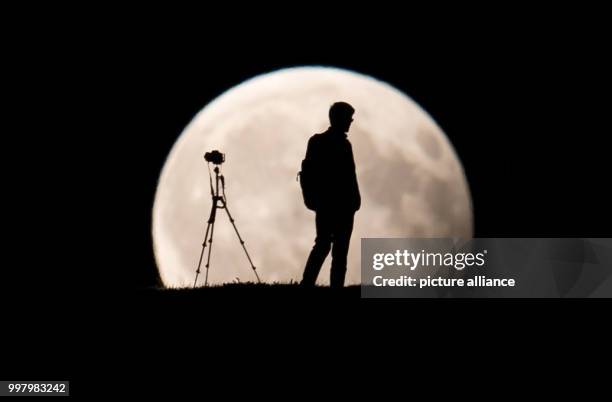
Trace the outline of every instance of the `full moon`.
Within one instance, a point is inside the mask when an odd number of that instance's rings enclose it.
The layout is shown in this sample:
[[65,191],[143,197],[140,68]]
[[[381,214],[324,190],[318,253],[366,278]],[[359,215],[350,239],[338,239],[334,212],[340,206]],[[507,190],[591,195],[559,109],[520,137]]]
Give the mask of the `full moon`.
[[[204,107],[183,131],[169,153],[159,179],[153,208],[152,231],[155,257],[163,284],[168,287],[192,286],[212,203],[207,166],[202,154],[217,149],[227,156],[220,170],[226,181],[227,204],[263,283],[299,281],[315,237],[314,213],[304,206],[299,184],[296,179],[309,137],[329,128],[328,109],[335,101],[349,102],[356,110],[348,138],[352,143],[362,200],[361,209],[356,213],[348,260],[347,284],[360,284],[360,239],[370,237],[472,237],[472,204],[466,178],[459,160],[444,132],[424,110],[406,95],[385,82],[352,71],[322,67],[300,67],[283,69],[255,77],[230,89]],[[220,208],[216,218],[208,284],[255,281],[255,277],[226,213]],[[325,262],[317,283],[329,284],[330,255]],[[197,284],[204,285],[202,273]]]

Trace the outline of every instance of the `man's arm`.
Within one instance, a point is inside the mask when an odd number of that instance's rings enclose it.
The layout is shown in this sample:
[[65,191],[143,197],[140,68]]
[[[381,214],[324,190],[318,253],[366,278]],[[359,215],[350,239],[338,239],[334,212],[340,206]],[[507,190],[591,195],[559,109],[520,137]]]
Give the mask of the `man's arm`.
[[350,149],[350,153],[352,166],[351,173],[352,171],[352,189],[354,205],[354,210],[356,211],[360,209],[361,203],[361,199],[359,187],[357,178],[356,173],[356,167],[353,154],[352,147],[349,142]]

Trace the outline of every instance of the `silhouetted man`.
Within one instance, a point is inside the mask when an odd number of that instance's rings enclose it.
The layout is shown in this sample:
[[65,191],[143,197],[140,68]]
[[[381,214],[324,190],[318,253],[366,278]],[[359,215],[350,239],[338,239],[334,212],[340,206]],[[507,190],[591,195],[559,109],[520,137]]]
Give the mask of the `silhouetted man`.
[[356,176],[354,159],[351,145],[346,136],[353,120],[354,108],[347,103],[339,102],[332,105],[329,111],[330,127],[323,133],[313,135],[308,142],[306,158],[316,170],[316,195],[315,199],[316,225],[316,237],[314,246],[308,258],[301,283],[305,286],[314,286],[323,263],[331,248],[332,258],[330,285],[335,288],[343,287],[347,268],[347,257],[353,226],[354,213],[360,208],[361,200]]

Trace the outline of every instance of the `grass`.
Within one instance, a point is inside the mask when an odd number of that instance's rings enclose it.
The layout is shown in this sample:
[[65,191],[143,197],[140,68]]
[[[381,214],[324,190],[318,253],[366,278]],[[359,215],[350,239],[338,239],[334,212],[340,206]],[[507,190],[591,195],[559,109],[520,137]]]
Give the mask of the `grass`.
[[359,285],[355,285],[347,286],[341,289],[332,289],[327,286],[317,286],[313,288],[302,288],[297,282],[283,283],[265,283],[243,282],[236,282],[219,285],[213,285],[206,287],[201,286],[199,287],[166,288],[162,287],[154,288],[154,291],[164,295],[173,296],[206,297],[210,296],[215,297],[259,297],[263,298],[270,297],[276,298],[277,297],[309,297],[313,296],[320,297],[360,298],[360,293],[361,289]]

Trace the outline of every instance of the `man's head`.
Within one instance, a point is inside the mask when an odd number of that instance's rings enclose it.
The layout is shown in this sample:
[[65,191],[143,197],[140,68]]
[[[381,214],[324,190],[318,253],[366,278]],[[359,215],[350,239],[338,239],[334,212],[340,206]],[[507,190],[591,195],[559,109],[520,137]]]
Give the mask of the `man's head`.
[[333,128],[343,132],[344,133],[348,132],[350,127],[353,120],[352,117],[355,111],[353,107],[349,104],[345,102],[336,102],[330,107],[329,114],[330,123]]

